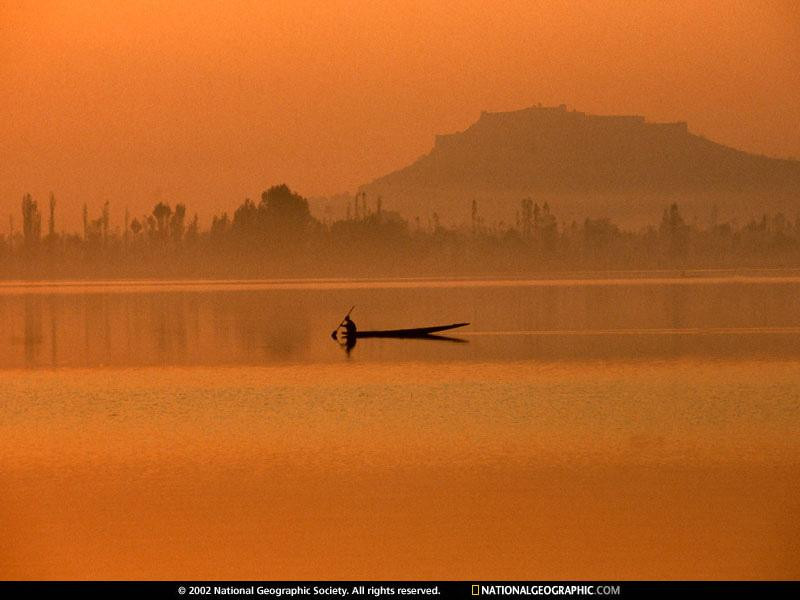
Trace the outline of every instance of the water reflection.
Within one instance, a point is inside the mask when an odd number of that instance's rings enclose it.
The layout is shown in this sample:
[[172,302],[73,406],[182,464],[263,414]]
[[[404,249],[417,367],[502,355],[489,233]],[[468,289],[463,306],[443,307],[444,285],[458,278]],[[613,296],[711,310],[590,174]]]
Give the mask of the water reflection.
[[[468,343],[468,340],[457,337],[439,334],[425,334],[402,338],[394,336],[387,336],[383,338],[379,336],[371,336],[371,340],[379,339],[393,339],[396,341],[406,341],[410,340],[426,342],[445,342],[463,344]],[[343,328],[341,327],[334,331],[331,337],[345,352],[349,358],[351,353],[358,343],[359,336],[355,334],[350,334]]]
[[800,281],[763,280],[759,282],[721,281],[711,283],[575,282],[569,285],[476,282],[421,286],[409,281],[406,285],[330,287],[310,283],[288,287],[265,285],[251,288],[194,285],[165,290],[164,286],[139,284],[109,292],[105,287],[60,288],[54,284],[46,288],[0,290],[0,368],[22,367],[304,363],[341,361],[343,355],[330,340],[330,329],[340,318],[341,307],[357,303],[359,328],[389,329],[465,320],[473,323],[456,334],[435,339],[468,340],[469,344],[430,344],[423,340],[374,340],[349,346],[350,356],[360,361],[487,361],[629,359],[692,356],[715,357],[799,356],[800,308],[797,303]]
[[[519,283],[345,285],[237,286],[134,286],[109,292],[109,287],[0,292],[0,529],[10,543],[2,554],[3,574],[12,578],[176,578],[189,574],[240,579],[270,563],[281,577],[305,579],[321,568],[331,578],[365,575],[396,578],[398,549],[412,561],[402,567],[420,573],[437,564],[465,579],[480,574],[515,578],[530,571],[531,558],[552,577],[621,578],[796,578],[799,386],[796,360],[768,360],[761,357],[800,358],[800,281],[722,282],[707,284],[590,281],[571,284]],[[344,308],[356,303],[358,327],[370,331],[471,320],[455,335],[412,339],[365,338],[347,355],[329,335]],[[55,369],[49,367],[102,365],[127,368]],[[482,551],[472,551],[479,530]]]
[[43,309],[41,305],[41,298],[35,297],[26,297],[24,301],[24,352],[26,364],[33,364],[38,361],[38,356],[43,340],[42,325]]

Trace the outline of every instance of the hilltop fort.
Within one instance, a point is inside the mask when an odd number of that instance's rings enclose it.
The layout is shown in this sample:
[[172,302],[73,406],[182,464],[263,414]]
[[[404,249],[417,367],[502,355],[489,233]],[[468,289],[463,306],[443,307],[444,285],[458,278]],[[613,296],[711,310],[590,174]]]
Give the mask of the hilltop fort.
[[728,147],[692,133],[685,122],[653,123],[638,115],[592,115],[562,106],[550,107],[538,106],[510,112],[483,112],[478,120],[464,131],[436,136],[433,149],[409,166],[386,175],[360,188],[369,195],[382,197],[384,205],[410,216],[428,217],[434,212],[443,220],[459,223],[467,219],[472,201],[476,199],[487,218],[510,220],[521,199],[530,196],[540,203],[549,202],[563,217],[608,216],[624,223],[651,222],[669,203],[678,202],[690,216],[702,218],[714,208],[727,218],[762,210],[783,211],[793,216],[800,208],[800,162],[757,155]]

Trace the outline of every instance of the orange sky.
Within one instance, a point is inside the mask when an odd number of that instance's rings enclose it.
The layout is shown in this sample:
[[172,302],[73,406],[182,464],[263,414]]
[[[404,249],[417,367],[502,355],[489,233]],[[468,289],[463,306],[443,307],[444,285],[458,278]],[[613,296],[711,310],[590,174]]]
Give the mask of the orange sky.
[[744,149],[779,156],[800,156],[800,6],[796,1],[704,2],[611,1],[595,2],[416,2],[190,1],[115,2],[109,1],[23,2],[0,0],[0,214],[13,212],[17,221],[22,193],[29,192],[44,203],[50,189],[57,193],[62,227],[77,228],[83,201],[97,214],[106,199],[118,224],[126,205],[137,215],[158,200],[185,202],[207,222],[211,211],[229,209],[270,185],[284,181],[306,196],[344,192],[413,160],[432,146],[434,134],[464,129],[484,110],[511,110],[539,103],[560,104],[593,113],[638,113],[652,120],[688,120],[691,130]]

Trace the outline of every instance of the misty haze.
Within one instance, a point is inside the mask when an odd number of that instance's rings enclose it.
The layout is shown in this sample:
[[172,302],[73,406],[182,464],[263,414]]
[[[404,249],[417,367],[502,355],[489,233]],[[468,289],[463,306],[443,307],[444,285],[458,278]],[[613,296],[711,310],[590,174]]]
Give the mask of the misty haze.
[[705,580],[779,580],[800,578],[800,435],[800,102],[800,9],[792,2],[650,3],[437,3],[141,2],[0,3],[0,390],[0,580]]

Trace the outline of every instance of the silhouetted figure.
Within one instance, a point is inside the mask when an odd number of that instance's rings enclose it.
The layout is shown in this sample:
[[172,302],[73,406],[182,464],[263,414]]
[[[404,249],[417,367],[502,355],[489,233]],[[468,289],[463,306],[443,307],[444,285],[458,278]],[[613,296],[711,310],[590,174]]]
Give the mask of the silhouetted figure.
[[344,328],[345,349],[349,357],[351,350],[355,347],[357,339],[357,328],[355,323],[350,318],[348,313],[342,324]]
[[348,340],[353,339],[354,341],[356,337],[357,329],[356,324],[352,321],[348,315],[344,318],[343,326],[345,329],[345,334]]
[[355,346],[357,342],[357,338],[355,334],[353,335],[345,335],[345,342],[344,347],[347,355],[349,356],[352,350]]

